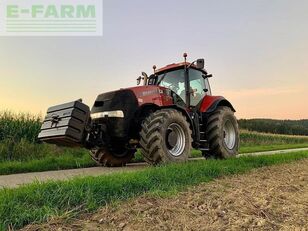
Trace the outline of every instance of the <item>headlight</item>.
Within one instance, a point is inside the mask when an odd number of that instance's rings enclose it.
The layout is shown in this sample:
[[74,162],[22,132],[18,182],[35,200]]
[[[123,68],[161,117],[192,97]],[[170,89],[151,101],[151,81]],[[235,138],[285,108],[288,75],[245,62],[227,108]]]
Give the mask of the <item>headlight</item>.
[[97,119],[107,117],[122,118],[124,118],[124,112],[121,110],[118,110],[114,111],[108,111],[95,113],[91,114],[91,118],[93,119]]

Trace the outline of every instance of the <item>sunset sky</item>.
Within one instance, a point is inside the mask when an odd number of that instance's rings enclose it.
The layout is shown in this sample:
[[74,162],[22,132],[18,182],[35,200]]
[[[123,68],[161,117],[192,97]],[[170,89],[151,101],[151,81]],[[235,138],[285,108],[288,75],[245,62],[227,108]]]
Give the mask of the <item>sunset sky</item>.
[[137,0],[104,0],[103,37],[0,37],[0,110],[9,110],[44,114],[48,106],[83,98],[85,103],[92,105],[96,96],[100,93],[124,87],[134,86],[142,70],[151,73],[153,64],[159,67],[175,62],[181,62],[183,52],[188,52],[188,59],[206,58],[206,69],[215,76],[210,80],[213,94],[223,95],[231,101],[237,110],[237,118],[264,118],[297,119],[308,118],[308,0],[256,0],[252,1],[234,0],[214,0],[210,1],[200,0],[185,1],[175,0],[155,0],[151,1]]

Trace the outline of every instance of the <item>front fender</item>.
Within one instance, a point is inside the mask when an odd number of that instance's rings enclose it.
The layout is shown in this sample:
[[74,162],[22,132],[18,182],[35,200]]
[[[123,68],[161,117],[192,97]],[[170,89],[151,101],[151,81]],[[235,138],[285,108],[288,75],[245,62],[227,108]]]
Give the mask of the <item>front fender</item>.
[[225,106],[230,107],[235,113],[235,110],[231,103],[228,100],[221,96],[208,96],[208,95],[203,98],[203,99],[200,106],[200,112],[203,112],[210,113],[214,111],[220,106]]

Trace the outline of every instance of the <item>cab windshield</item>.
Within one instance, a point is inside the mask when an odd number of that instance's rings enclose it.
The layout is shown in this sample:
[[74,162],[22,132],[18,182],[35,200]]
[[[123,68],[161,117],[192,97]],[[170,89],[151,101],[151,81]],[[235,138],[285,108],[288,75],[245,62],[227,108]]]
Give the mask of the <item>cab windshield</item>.
[[158,75],[158,85],[161,86],[165,87],[171,90],[181,97],[181,98],[185,103],[185,73],[184,69],[178,69],[180,70],[176,70],[168,72]]

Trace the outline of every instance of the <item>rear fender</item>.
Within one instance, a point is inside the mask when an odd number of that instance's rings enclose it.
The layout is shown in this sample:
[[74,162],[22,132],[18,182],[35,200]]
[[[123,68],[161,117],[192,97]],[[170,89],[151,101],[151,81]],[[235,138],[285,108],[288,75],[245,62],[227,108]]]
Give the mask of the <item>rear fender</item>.
[[217,108],[217,107],[222,106],[226,106],[230,108],[231,108],[231,110],[235,112],[235,110],[233,106],[228,100],[221,96],[205,96],[201,103],[200,108],[200,112],[205,113],[210,113],[214,112]]

